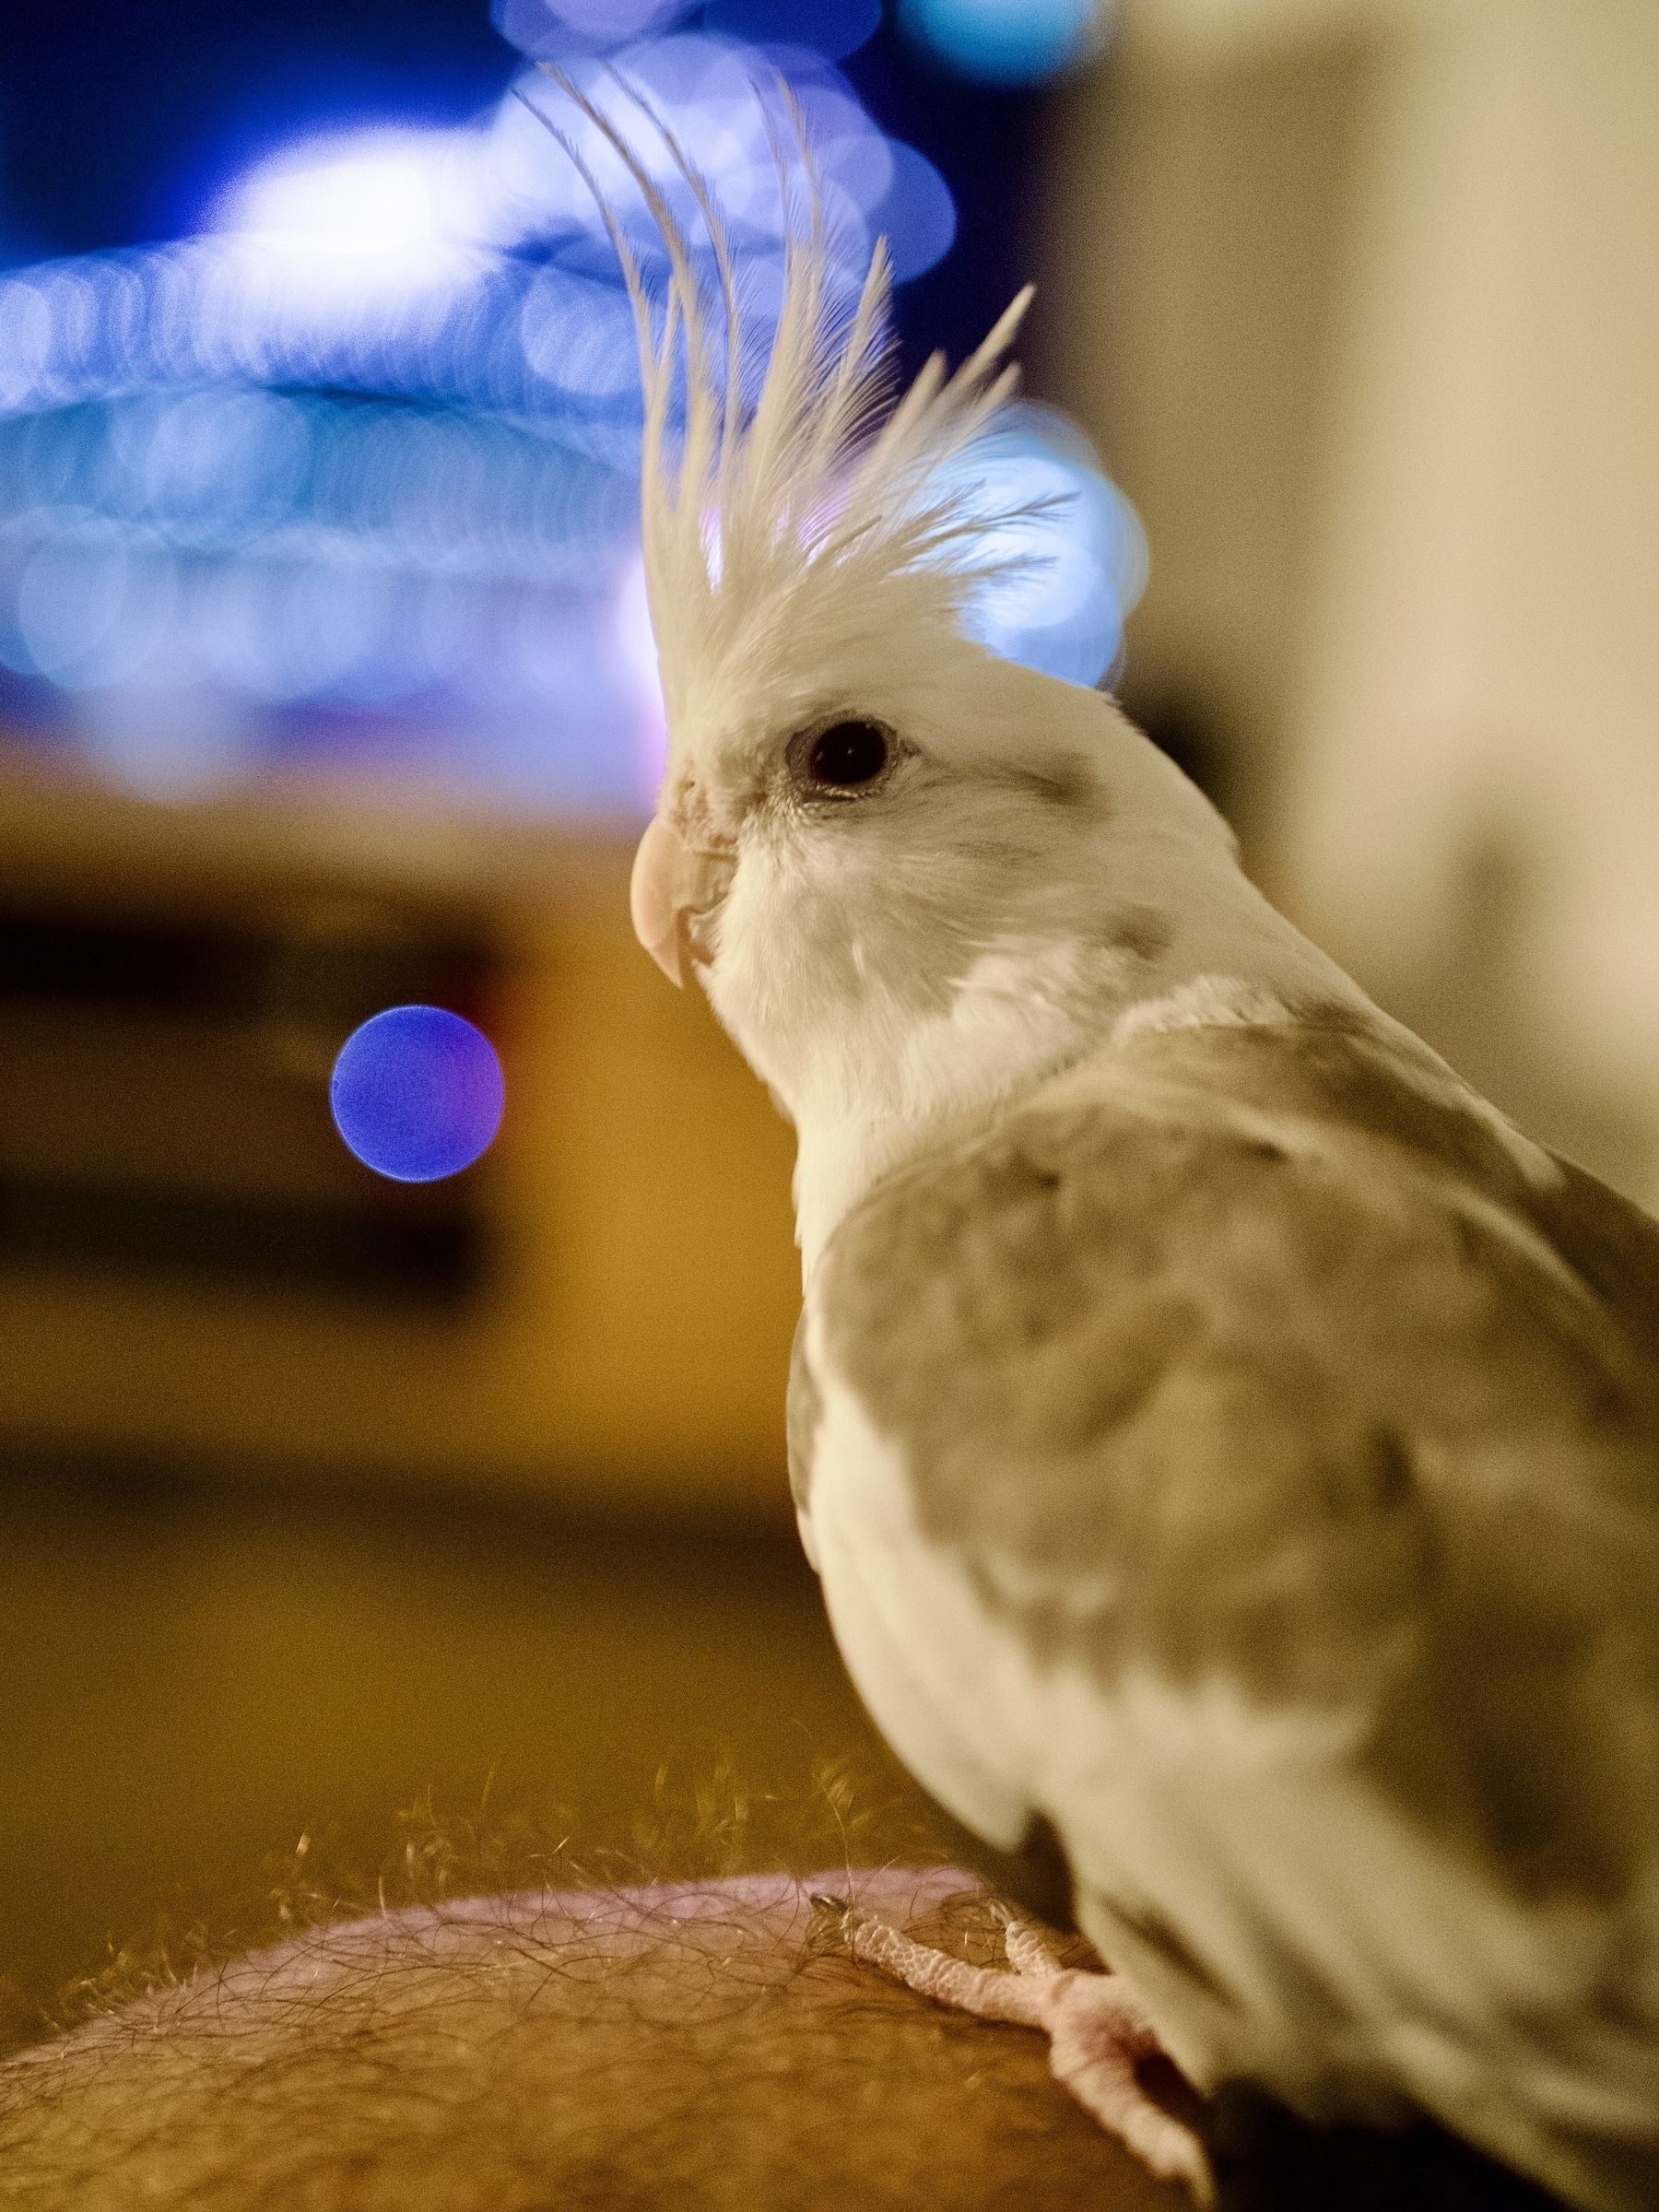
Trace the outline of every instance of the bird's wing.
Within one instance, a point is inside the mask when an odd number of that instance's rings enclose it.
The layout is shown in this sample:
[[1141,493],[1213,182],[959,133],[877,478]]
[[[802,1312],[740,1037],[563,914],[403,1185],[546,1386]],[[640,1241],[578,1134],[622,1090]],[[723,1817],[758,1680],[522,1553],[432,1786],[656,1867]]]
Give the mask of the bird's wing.
[[982,1139],[890,1178],[841,1228],[814,1284],[805,1346],[816,1396],[809,1503],[831,1612],[853,1673],[900,1751],[961,1817],[1006,1845],[1033,1814],[1052,1818],[1073,1857],[1085,1922],[1141,1983],[1178,2054],[1199,2077],[1264,2072],[1306,2101],[1388,2083],[1585,2205],[1659,2206],[1659,1230],[1599,1185],[1525,1144],[1427,1056],[1356,1026],[1306,1024],[1156,1032],[1055,1082]]

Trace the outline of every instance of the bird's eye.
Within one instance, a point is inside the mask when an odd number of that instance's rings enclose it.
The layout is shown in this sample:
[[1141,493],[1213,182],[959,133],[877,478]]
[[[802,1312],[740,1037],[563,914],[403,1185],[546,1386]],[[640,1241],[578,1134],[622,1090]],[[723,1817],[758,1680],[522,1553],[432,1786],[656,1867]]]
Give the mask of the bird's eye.
[[868,721],[852,719],[837,723],[818,734],[809,744],[805,763],[808,779],[814,784],[827,789],[845,789],[867,784],[882,772],[889,757],[889,736],[878,724]]

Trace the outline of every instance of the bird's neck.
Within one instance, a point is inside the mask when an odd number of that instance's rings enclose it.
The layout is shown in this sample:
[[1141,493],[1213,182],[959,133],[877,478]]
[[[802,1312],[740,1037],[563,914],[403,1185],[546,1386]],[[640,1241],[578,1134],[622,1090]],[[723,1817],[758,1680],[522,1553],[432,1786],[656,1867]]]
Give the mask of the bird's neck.
[[1156,954],[1079,978],[1071,944],[1016,944],[983,954],[958,986],[948,1013],[910,1031],[897,1083],[889,1041],[862,1071],[847,1063],[857,1041],[840,1040],[832,1064],[806,1072],[788,1101],[799,1136],[794,1184],[797,1238],[807,1279],[841,1219],[877,1182],[904,1165],[977,1135],[1057,1074],[1116,1048],[1145,1027],[1281,1018],[1313,1001],[1373,1010],[1357,985],[1272,908],[1230,858],[1206,869],[1196,886],[1188,869],[1169,944]]

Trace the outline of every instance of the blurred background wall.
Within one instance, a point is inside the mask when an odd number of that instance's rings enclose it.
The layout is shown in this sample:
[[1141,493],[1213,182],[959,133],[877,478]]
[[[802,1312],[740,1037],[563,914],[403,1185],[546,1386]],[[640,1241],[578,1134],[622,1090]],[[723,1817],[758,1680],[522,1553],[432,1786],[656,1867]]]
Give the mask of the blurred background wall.
[[1092,433],[1145,519],[1153,557],[1147,597],[1131,624],[1126,700],[1206,761],[1260,877],[1315,936],[1527,1126],[1650,1204],[1659,1195],[1659,15],[1628,0],[1144,0],[1126,10],[1112,61],[1065,95],[1041,249],[1049,287],[1043,372]]
[[[851,1758],[884,1813],[859,1847],[904,1848],[926,1816],[890,1776],[842,1678],[788,1522],[781,1398],[799,1289],[787,1194],[792,1139],[693,994],[671,994],[628,933],[625,879],[662,747],[633,534],[638,398],[611,251],[519,89],[551,105],[538,54],[586,73],[618,53],[673,115],[730,206],[762,314],[783,225],[747,73],[788,74],[825,152],[847,281],[877,229],[894,240],[902,357],[967,349],[1029,273],[1040,278],[1024,416],[977,461],[989,500],[1063,489],[1040,570],[976,616],[995,647],[1085,683],[1101,679],[1230,813],[1257,879],[1377,994],[1530,1127],[1640,1197],[1659,1192],[1655,587],[1659,585],[1659,18],[1619,0],[434,0],[174,15],[26,6],[0,85],[0,1967],[29,2006],[157,1915],[223,1914],[306,1835],[371,1865],[404,1806],[537,1808],[607,1847],[724,1771],[773,1856],[824,1772]],[[473,1168],[424,1186],[379,1177],[346,1150],[328,1115],[329,1069],[358,1023],[409,1001],[453,1007],[490,1036],[507,1076],[501,1134]]]

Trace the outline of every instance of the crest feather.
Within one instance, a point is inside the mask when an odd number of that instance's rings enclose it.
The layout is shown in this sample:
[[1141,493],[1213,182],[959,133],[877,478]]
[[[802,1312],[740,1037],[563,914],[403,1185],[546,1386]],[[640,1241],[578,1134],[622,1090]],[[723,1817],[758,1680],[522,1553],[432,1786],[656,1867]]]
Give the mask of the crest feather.
[[592,192],[613,242],[634,312],[645,405],[641,465],[641,520],[646,582],[671,728],[700,688],[767,636],[863,635],[870,626],[954,627],[977,583],[1012,564],[1005,552],[973,554],[1001,515],[988,514],[940,471],[983,432],[1015,391],[1018,370],[1004,359],[1033,294],[1025,287],[953,376],[935,354],[895,404],[890,262],[885,240],[877,241],[852,314],[836,296],[830,230],[805,120],[786,84],[777,85],[790,136],[757,86],[779,176],[784,245],[782,300],[753,402],[744,393],[752,333],[723,215],[712,192],[665,119],[640,88],[614,71],[612,79],[663,143],[707,233],[718,293],[712,302],[684,229],[629,137],[564,70],[542,66],[618,158],[641,194],[669,261],[665,296],[654,302],[619,217],[573,140],[536,109]]

